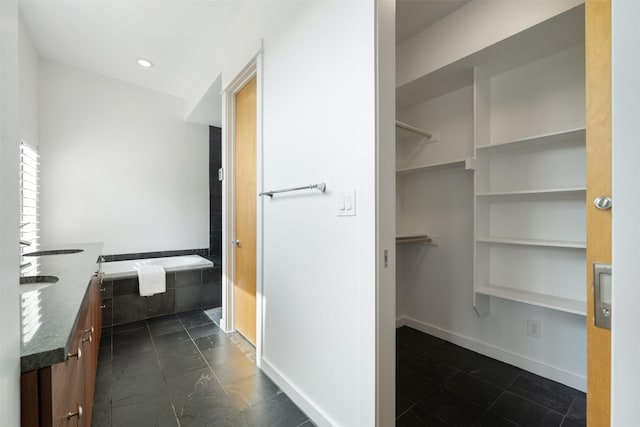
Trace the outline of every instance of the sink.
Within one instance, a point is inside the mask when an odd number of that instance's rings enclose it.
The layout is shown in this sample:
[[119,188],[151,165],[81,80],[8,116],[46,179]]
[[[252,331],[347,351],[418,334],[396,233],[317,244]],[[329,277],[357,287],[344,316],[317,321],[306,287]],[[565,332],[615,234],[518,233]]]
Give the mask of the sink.
[[83,249],[61,249],[57,250],[49,250],[37,251],[23,254],[24,257],[35,256],[57,255],[68,254],[73,254],[81,252],[83,252]]
[[59,278],[55,276],[49,276],[39,275],[37,276],[30,276],[20,277],[20,292],[21,294],[26,292],[44,289],[58,282]]

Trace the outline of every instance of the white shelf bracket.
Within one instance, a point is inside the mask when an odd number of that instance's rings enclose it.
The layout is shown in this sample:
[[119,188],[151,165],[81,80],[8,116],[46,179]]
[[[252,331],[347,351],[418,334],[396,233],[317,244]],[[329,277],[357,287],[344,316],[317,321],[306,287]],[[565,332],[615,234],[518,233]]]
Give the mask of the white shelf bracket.
[[491,296],[479,294],[474,292],[474,300],[473,307],[478,317],[484,317],[490,313],[491,309]]
[[476,170],[476,165],[477,161],[476,158],[475,158],[470,157],[465,159],[465,169],[468,170]]

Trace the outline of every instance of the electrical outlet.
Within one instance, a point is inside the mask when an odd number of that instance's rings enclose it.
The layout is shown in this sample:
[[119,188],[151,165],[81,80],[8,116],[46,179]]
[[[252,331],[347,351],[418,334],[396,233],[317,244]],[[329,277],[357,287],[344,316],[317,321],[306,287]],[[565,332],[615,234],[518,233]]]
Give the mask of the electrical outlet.
[[527,322],[527,335],[540,339],[542,334],[542,329],[541,322],[537,320],[532,319],[528,319]]

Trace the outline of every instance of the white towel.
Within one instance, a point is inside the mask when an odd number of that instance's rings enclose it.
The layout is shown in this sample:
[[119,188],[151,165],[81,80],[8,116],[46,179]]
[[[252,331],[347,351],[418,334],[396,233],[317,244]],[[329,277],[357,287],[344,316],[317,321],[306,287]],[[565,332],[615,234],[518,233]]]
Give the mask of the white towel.
[[138,271],[139,287],[139,292],[141,296],[149,296],[160,293],[166,292],[166,276],[165,269],[159,265],[139,265],[135,267]]

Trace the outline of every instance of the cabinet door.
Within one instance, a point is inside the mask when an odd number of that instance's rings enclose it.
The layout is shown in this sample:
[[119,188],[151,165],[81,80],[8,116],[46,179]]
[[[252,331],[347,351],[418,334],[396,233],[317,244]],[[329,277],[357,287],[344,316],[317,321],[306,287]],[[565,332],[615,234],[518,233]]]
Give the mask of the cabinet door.
[[94,398],[97,363],[100,335],[100,310],[99,306],[101,298],[100,293],[101,282],[99,276],[94,276],[89,287],[87,301],[83,312],[82,345],[83,351],[86,355],[84,362],[85,412],[85,425],[89,426],[91,422],[93,402]]
[[[49,411],[44,411],[43,426],[64,427],[83,427],[89,425],[86,421],[86,403],[84,381],[85,383],[85,355],[82,349],[82,330],[79,326],[76,331],[68,357],[66,361],[41,370],[44,377],[49,386],[43,389],[45,396],[41,396],[43,405],[50,402]],[[50,399],[46,397],[46,392],[50,392]]]
[[40,404],[38,382],[39,371],[37,370],[21,373],[20,392],[21,416],[21,427],[36,427],[40,425]]

